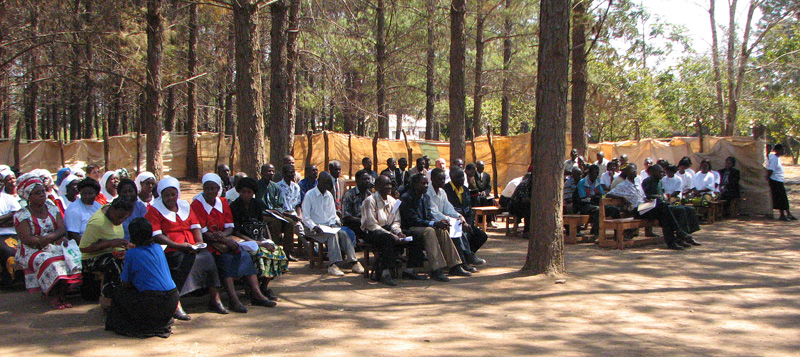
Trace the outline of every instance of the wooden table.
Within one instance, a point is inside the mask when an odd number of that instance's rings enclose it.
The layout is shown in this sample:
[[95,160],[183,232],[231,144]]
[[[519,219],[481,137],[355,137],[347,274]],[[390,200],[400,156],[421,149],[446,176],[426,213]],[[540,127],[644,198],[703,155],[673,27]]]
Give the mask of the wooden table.
[[[493,215],[497,214],[501,212],[501,208],[494,206],[481,206],[479,207],[473,207],[472,209],[475,213],[476,224],[479,224],[485,233],[487,227],[487,217]],[[477,223],[482,216],[483,218],[482,222]]]

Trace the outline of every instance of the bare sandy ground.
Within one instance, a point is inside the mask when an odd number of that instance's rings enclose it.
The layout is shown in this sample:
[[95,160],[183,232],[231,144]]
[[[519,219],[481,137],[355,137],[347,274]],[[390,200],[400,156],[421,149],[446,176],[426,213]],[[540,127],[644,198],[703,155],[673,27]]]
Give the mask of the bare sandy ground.
[[[11,355],[76,355],[80,356],[169,355],[360,355],[663,355],[794,355],[800,352],[800,235],[798,223],[747,218],[706,225],[695,237],[704,245],[681,252],[668,251],[663,245],[621,251],[600,249],[591,244],[566,247],[567,274],[565,284],[556,284],[553,278],[520,274],[528,241],[495,233],[480,254],[490,262],[475,277],[454,279],[449,283],[401,281],[400,287],[385,287],[353,274],[340,278],[327,277],[322,270],[308,268],[305,262],[292,263],[289,273],[272,284],[281,299],[277,308],[250,307],[248,314],[217,315],[205,311],[206,298],[188,298],[183,301],[193,320],[176,323],[171,338],[131,339],[103,330],[103,318],[97,305],[85,303],[68,310],[52,311],[36,296],[17,289],[0,291],[0,353]],[[799,182],[800,168],[786,166],[789,181]],[[791,192],[792,207],[800,207],[800,193]],[[793,192],[799,187],[795,183],[788,188]]]

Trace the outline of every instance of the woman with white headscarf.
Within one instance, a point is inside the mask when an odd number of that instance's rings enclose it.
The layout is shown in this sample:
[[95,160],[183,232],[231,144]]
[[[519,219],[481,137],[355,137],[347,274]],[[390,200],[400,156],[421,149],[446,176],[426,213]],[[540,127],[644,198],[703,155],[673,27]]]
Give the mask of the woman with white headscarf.
[[61,180],[61,183],[59,187],[58,194],[54,202],[59,209],[62,214],[63,215],[66,210],[70,205],[72,203],[79,199],[79,193],[77,188],[80,178],[74,175],[70,175],[65,178]]
[[152,204],[154,199],[154,193],[153,191],[156,186],[156,177],[150,172],[146,171],[139,174],[135,179],[135,183],[137,191],[138,200],[148,206]]
[[[209,302],[209,309],[222,314],[230,313],[222,304],[217,288],[220,284],[214,257],[207,249],[201,248],[203,241],[200,223],[192,211],[188,202],[180,199],[180,186],[177,179],[170,177],[165,177],[156,185],[160,197],[148,208],[145,218],[151,223],[155,242],[166,246],[165,253],[170,270],[171,276],[182,296],[201,288],[208,287],[211,298]],[[190,320],[179,303],[174,318],[181,320]]]
[[233,312],[247,313],[247,309],[239,299],[234,284],[234,278],[244,277],[250,288],[252,305],[273,307],[277,304],[264,296],[260,290],[256,270],[250,254],[241,249],[233,236],[234,228],[234,222],[232,212],[226,199],[219,197],[223,186],[221,178],[216,173],[208,173],[202,177],[203,191],[194,197],[191,207],[192,211],[199,221],[204,241],[209,242],[209,249],[214,255],[220,275],[224,282],[230,300],[228,305]]
[[54,183],[52,178],[52,174],[47,170],[43,169],[36,169],[31,171],[31,172],[39,177],[42,182],[44,186],[47,199],[54,201],[57,197],[57,193],[54,189]]
[[107,204],[116,199],[118,195],[117,188],[120,179],[116,171],[106,171],[99,182],[101,188],[101,192],[97,195],[96,200],[103,205]]

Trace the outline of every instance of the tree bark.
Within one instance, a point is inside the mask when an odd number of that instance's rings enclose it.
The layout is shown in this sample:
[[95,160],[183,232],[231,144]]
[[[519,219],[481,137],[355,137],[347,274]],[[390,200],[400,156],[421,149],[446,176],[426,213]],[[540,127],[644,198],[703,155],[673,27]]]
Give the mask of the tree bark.
[[271,22],[270,79],[270,162],[275,163],[281,162],[282,158],[290,152],[288,145],[290,136],[288,118],[287,85],[288,78],[287,73],[287,34],[288,8],[287,0],[279,0],[270,4]]
[[473,135],[477,136],[480,135],[482,125],[481,121],[482,113],[482,99],[483,95],[482,90],[483,86],[482,83],[484,48],[483,34],[486,14],[481,11],[482,7],[482,2],[477,3],[478,13],[477,11],[475,46],[476,51],[475,58],[474,89],[474,98],[473,113],[471,125],[465,126],[472,129],[466,131],[467,140],[473,140]]
[[426,107],[425,111],[426,125],[425,140],[431,140],[438,139],[438,135],[434,137],[435,125],[435,105],[436,97],[434,88],[435,84],[435,10],[436,0],[428,0],[427,5],[428,10],[426,58]]
[[[4,68],[0,68],[0,121],[2,125],[0,129],[3,138],[10,138],[10,123],[6,112],[7,108],[6,101],[8,91],[5,85],[5,81],[7,72]],[[4,45],[1,45],[6,41],[8,33],[7,14],[6,0],[0,0],[0,58],[5,58],[6,49]]]
[[718,120],[720,124],[720,133],[724,134],[726,123],[724,112],[724,106],[722,80],[720,69],[719,54],[717,28],[715,17],[715,4],[716,0],[710,0],[709,14],[710,18],[712,39],[712,62],[714,74],[714,78],[716,93],[716,120]]
[[585,109],[588,86],[587,79],[587,64],[586,25],[588,23],[587,4],[587,0],[576,0],[573,10],[572,49],[572,96],[571,129],[572,147],[578,150],[579,155],[586,155],[587,141],[586,132]]
[[[86,99],[84,110],[84,119],[83,123],[84,133],[84,137],[88,138],[93,137],[101,137],[95,133],[101,128],[95,123],[96,111],[96,103],[94,91],[95,84],[92,71],[84,71],[84,95]],[[93,64],[93,52],[91,32],[84,34],[84,44],[85,66],[90,69]],[[84,0],[84,11],[81,17],[86,29],[91,29],[93,22],[92,13],[92,0]]]
[[144,116],[147,136],[146,143],[146,152],[147,162],[146,169],[152,173],[158,178],[162,177],[163,164],[161,155],[162,123],[160,119],[160,93],[162,88],[161,81],[163,46],[163,22],[161,14],[162,0],[148,0],[146,17],[147,49],[147,69],[145,90],[146,96],[145,111]]
[[[26,129],[26,138],[30,140],[34,140],[38,139],[37,129],[38,127],[37,107],[38,101],[39,83],[38,54],[36,50],[30,50],[27,56],[27,65],[26,76],[28,83],[24,89],[25,95],[24,117]],[[33,42],[38,42],[38,22],[39,20],[38,5],[31,3],[29,13],[29,36],[34,39]]]
[[748,46],[752,21],[756,7],[756,3],[751,1],[748,11],[747,17],[741,49],[738,60],[738,66],[735,81],[734,91],[728,101],[728,112],[726,120],[726,136],[733,136],[736,132],[736,123],[738,112],[738,101],[740,97],[743,85],[745,72],[750,53]]
[[[735,16],[738,0],[730,0],[729,15],[728,44],[726,56],[727,64],[728,93],[727,96],[729,101],[728,105],[730,111],[730,100],[734,99],[735,87],[734,76],[735,70],[734,57],[736,37],[735,36],[735,28],[736,24],[735,20]],[[728,127],[728,123],[731,119],[731,113],[728,111],[722,131],[723,136],[729,136],[732,130]]]
[[174,87],[169,87],[167,90],[167,94],[166,105],[164,109],[164,121],[163,126],[164,130],[170,132],[174,131],[175,127],[175,98]]
[[522,269],[537,274],[559,274],[565,272],[563,244],[563,219],[562,215],[563,193],[563,168],[561,160],[553,158],[560,158],[564,154],[567,113],[567,104],[569,60],[569,32],[570,0],[542,0],[540,10],[540,25],[536,103],[536,126],[532,136],[533,146],[532,164],[536,169],[531,180],[531,209],[536,214],[531,214],[529,239],[528,256]]
[[457,159],[464,159],[466,154],[465,131],[465,52],[466,52],[464,27],[466,8],[466,0],[452,0],[450,9],[451,29],[451,39],[449,59],[450,63],[449,94],[450,150],[450,163]]
[[[187,84],[187,109],[186,118],[187,144],[187,151],[186,174],[188,178],[196,179],[199,175],[199,164],[197,142],[197,109],[196,86],[195,81],[189,81]],[[188,8],[189,14],[188,28],[187,59],[187,79],[196,76],[197,57],[196,52],[196,48],[198,40],[198,26],[197,21],[198,13],[197,4],[191,1]]]
[[501,111],[500,136],[509,136],[510,112],[510,86],[509,73],[512,54],[512,42],[511,35],[512,31],[511,12],[512,0],[506,0],[505,5],[504,35],[505,37],[503,41],[503,69],[502,88]]
[[288,81],[287,82],[288,123],[287,134],[288,141],[286,144],[288,152],[293,152],[295,128],[297,124],[297,93],[299,86],[297,71],[299,67],[299,60],[298,39],[300,31],[299,15],[301,4],[301,0],[290,0],[289,7],[287,38],[287,64],[286,69]]
[[385,73],[386,55],[385,32],[385,9],[383,0],[377,0],[376,13],[376,61],[377,65],[376,76],[377,103],[378,125],[378,136],[381,138],[389,138],[389,121],[386,109],[386,92]]
[[242,139],[247,139],[248,145],[240,145],[240,165],[242,170],[252,177],[257,177],[260,165],[267,162],[264,138],[264,130],[262,88],[260,62],[260,46],[259,32],[258,1],[250,0],[231,1],[233,7],[234,29],[236,41],[235,54],[235,80],[237,92],[237,113],[238,119],[237,136]]

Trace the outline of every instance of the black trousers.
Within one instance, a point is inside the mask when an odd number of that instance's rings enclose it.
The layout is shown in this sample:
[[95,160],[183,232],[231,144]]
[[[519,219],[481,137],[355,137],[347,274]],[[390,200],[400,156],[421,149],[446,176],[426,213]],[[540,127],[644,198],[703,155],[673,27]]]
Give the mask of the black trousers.
[[379,253],[379,259],[378,264],[381,269],[392,269],[396,267],[397,261],[397,242],[393,235],[387,232],[378,231],[374,231],[366,234],[364,238],[365,242],[376,247]]
[[471,253],[475,253],[485,244],[488,239],[488,235],[478,227],[474,224],[470,226],[472,228],[466,233]]
[[646,219],[657,219],[662,229],[665,241],[668,244],[673,244],[677,241],[678,236],[681,232],[680,226],[670,210],[667,204],[662,201],[658,200],[656,206],[652,209],[641,215],[637,212],[635,212],[635,217],[639,218],[640,217]]
[[165,253],[171,276],[176,286],[178,291],[181,291],[190,273],[195,261],[195,254],[190,254],[178,251],[173,251]]
[[598,235],[599,227],[599,207],[591,204],[582,202],[578,204],[578,213],[582,215],[589,215],[590,217],[589,219],[592,225],[591,234]]

